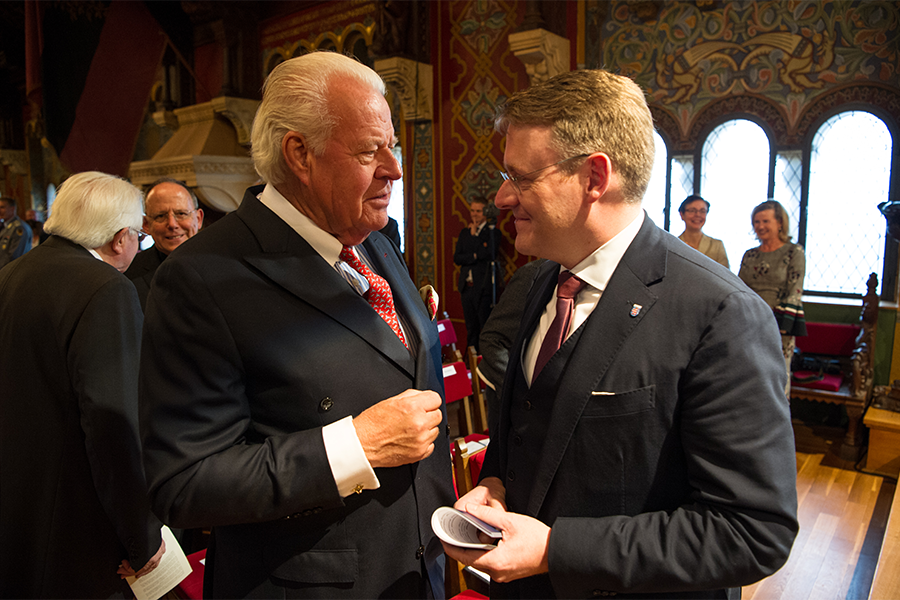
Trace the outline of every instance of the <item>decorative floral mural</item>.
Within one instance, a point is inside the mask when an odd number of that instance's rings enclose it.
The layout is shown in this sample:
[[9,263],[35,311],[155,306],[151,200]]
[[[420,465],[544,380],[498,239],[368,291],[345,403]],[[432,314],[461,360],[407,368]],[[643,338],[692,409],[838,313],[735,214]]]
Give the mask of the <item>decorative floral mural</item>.
[[591,2],[590,10],[600,15],[602,47],[599,62],[617,72],[633,77],[647,91],[650,102],[673,118],[680,138],[687,138],[698,115],[713,102],[732,96],[750,95],[768,99],[781,107],[788,134],[796,130],[806,109],[837,86],[849,84],[872,84],[900,88],[900,6],[892,0],[772,0],[763,2],[699,0],[695,2],[649,2],[615,1],[604,7]]

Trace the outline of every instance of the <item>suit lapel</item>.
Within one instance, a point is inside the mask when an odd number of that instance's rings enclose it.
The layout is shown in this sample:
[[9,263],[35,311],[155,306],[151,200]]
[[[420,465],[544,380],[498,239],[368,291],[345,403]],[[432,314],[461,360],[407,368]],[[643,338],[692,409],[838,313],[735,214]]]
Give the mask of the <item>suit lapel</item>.
[[614,272],[597,306],[587,320],[560,379],[551,417],[528,505],[527,514],[537,516],[587,402],[591,399],[593,391],[615,391],[602,389],[602,381],[628,339],[638,328],[658,299],[648,285],[664,277],[667,250],[659,230],[645,217],[643,225]]
[[244,256],[247,262],[284,289],[346,327],[410,375],[414,376],[414,362],[410,354],[387,324],[380,318],[363,298],[353,290],[333,268],[298,234],[260,202],[249,189],[237,213],[256,237],[261,249],[259,253]]

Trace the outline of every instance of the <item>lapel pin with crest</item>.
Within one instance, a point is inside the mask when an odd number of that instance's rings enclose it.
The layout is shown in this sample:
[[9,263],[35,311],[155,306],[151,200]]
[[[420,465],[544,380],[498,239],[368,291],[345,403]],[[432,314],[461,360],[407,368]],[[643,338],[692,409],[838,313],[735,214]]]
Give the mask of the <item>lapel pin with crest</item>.
[[629,313],[631,317],[637,317],[642,309],[642,305],[637,304],[633,304]]

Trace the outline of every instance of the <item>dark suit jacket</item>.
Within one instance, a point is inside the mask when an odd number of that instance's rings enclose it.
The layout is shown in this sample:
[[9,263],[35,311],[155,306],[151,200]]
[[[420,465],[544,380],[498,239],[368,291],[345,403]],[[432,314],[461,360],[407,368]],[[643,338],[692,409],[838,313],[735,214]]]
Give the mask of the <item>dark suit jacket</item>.
[[420,547],[440,548],[429,524],[434,508],[453,502],[448,439],[439,435],[433,455],[417,464],[376,471],[382,487],[343,499],[338,494],[322,441],[322,427],[410,388],[443,392],[439,337],[394,245],[376,232],[363,244],[374,267],[390,284],[412,353],[365,301],[301,237],[256,198],[262,187],[250,188],[238,209],[185,243],[159,267],[148,301],[141,369],[141,425],[145,447],[145,461],[154,509],[175,527],[214,526],[206,575],[216,597],[379,597],[406,597],[426,594]]
[[155,245],[137,254],[129,267],[124,274],[133,282],[138,294],[140,304],[142,311],[146,306],[146,302],[154,274],[159,266],[168,255],[159,251]]
[[0,271],[0,508],[0,597],[104,598],[128,589],[116,573],[117,565],[126,557],[136,569],[144,565],[159,549],[161,524],[151,513],[139,451],[137,394],[138,358],[142,317],[134,287],[125,277],[80,246],[55,235]]
[[490,261],[492,257],[496,259],[500,243],[501,232],[492,229],[486,224],[477,236],[473,236],[467,226],[461,232],[456,245],[454,256],[454,263],[461,266],[457,284],[458,291],[463,291],[466,287],[466,279],[471,270],[473,282],[472,290],[478,298],[486,289],[488,281]]
[[558,264],[544,264],[530,296],[519,335],[511,353],[503,392],[499,432],[490,444],[481,476],[498,476],[506,483],[509,509],[535,517],[552,526],[548,574],[492,588],[492,594],[537,597],[589,597],[611,592],[647,597],[725,598],[728,588],[746,585],[776,571],[786,560],[798,528],[794,445],[788,403],[783,393],[785,374],[779,335],[767,306],[730,272],[645,220],[638,234],[622,258],[593,313],[552,358],[526,393],[521,366],[521,348],[531,335],[556,283]]

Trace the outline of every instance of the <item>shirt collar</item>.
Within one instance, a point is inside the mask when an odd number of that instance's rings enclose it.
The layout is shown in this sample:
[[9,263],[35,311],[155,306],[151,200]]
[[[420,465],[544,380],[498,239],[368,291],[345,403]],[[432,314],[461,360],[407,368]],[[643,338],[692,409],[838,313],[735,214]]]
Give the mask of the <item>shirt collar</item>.
[[319,227],[308,217],[302,213],[295,207],[271,184],[267,184],[258,198],[260,202],[271,210],[306,241],[310,244],[317,253],[331,265],[340,260],[339,256],[343,246],[339,240]]
[[616,235],[571,269],[571,272],[591,286],[603,292],[621,259],[640,229],[644,219],[644,213],[642,209],[632,222]]

